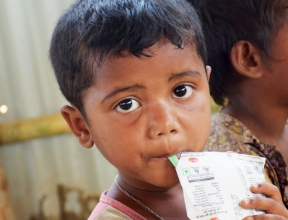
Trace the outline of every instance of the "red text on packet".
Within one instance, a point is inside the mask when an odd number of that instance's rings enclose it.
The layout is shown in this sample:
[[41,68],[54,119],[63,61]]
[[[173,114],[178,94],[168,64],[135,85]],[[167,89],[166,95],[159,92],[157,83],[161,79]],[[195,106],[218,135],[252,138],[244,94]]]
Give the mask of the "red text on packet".
[[192,163],[198,162],[198,158],[190,158],[188,159],[190,162],[194,162]]

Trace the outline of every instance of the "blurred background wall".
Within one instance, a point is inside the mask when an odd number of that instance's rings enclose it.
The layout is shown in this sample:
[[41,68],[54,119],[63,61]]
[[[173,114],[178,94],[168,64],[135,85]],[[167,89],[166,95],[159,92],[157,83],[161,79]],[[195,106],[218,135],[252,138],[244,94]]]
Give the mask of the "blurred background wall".
[[[8,111],[4,114],[0,114],[0,132],[2,132],[2,143],[0,142],[0,163],[6,175],[12,203],[16,220],[57,219],[81,220],[86,219],[96,203],[99,195],[103,190],[107,189],[114,179],[116,171],[100,154],[96,148],[86,149],[80,146],[75,138],[69,133],[47,137],[11,143],[3,140],[9,136],[18,137],[22,131],[29,136],[31,132],[27,129],[32,126],[41,125],[43,116],[59,113],[60,107],[67,103],[59,92],[48,58],[48,51],[51,34],[57,20],[61,13],[71,4],[73,0],[0,0],[0,106],[7,105]],[[25,123],[21,121],[35,117],[36,120]],[[8,126],[11,121],[14,126]],[[54,121],[61,120],[54,117]]]

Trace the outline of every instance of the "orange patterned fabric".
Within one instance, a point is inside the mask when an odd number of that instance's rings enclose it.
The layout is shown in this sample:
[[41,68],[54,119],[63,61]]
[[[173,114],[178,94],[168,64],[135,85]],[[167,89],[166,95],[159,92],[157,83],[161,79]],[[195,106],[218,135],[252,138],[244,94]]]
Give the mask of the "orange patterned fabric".
[[279,151],[276,146],[272,146],[261,142],[252,134],[248,128],[244,126],[241,122],[234,118],[228,115],[221,113],[217,113],[213,118],[211,125],[210,136],[205,151],[221,151],[219,152],[233,151],[239,153],[253,155],[262,157],[266,157],[265,172],[266,178],[270,182],[275,185],[280,189],[285,206],[288,208],[288,179],[286,171],[286,165],[285,161],[283,157]]

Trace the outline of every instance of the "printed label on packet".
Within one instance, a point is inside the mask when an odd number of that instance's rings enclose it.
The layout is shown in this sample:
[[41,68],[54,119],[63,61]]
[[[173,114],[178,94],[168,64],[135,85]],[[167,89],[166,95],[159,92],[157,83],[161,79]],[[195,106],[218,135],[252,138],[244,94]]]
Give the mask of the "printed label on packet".
[[168,158],[176,168],[176,171],[183,189],[184,197],[187,213],[189,219],[204,220],[241,220],[247,216],[262,214],[262,211],[254,210],[247,210],[243,209],[239,206],[239,202],[244,199],[262,195],[252,193],[249,189],[251,185],[265,181],[264,170],[265,158],[254,156],[241,154],[221,152],[186,152],[181,155],[179,162],[177,156]]

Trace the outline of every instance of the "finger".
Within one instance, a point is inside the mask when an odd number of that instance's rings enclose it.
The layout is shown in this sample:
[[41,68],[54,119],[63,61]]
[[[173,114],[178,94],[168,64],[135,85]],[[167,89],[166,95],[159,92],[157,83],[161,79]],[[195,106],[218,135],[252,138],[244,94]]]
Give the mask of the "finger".
[[251,192],[258,194],[263,194],[267,197],[275,200],[280,203],[282,203],[282,198],[280,193],[279,188],[274,185],[270,183],[264,182],[265,183],[261,183],[251,186],[250,188]]
[[287,218],[288,218],[288,212],[284,205],[270,198],[260,197],[252,197],[254,198],[245,199],[240,202],[240,206],[245,209],[251,209],[262,210],[269,214],[272,214],[284,216]]
[[243,220],[287,220],[287,218],[277,215],[269,214],[265,214],[261,215],[257,215],[245,217]]

